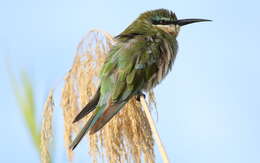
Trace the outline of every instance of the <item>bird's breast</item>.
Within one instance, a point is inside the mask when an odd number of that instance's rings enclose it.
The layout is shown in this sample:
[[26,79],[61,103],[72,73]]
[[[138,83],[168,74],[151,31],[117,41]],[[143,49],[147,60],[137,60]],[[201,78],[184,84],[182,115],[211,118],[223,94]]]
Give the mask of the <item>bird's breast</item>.
[[162,81],[166,76],[171,69],[177,54],[178,46],[176,39],[166,40],[168,39],[163,39],[162,38],[161,43],[159,46],[159,57],[156,63],[157,69],[157,70],[148,81],[146,85],[145,86],[145,90],[149,90],[154,87]]

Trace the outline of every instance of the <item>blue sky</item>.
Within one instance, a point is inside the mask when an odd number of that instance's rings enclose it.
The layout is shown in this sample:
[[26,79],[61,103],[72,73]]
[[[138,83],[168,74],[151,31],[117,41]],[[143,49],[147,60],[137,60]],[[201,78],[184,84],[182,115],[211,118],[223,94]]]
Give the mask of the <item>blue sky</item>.
[[[0,156],[0,162],[39,162],[38,156],[34,149],[12,92],[7,75],[5,62],[9,60],[15,73],[25,70],[29,72],[36,90],[36,104],[39,109],[37,113],[39,119],[42,113],[41,109],[49,88],[53,87],[62,79],[72,62],[78,42],[91,29],[95,28],[104,30],[114,35],[118,34],[125,28],[141,13],[147,10],[162,8],[173,10],[179,18],[203,18],[212,19],[213,22],[190,25],[183,28],[178,38],[179,44],[179,52],[173,70],[167,77],[156,89],[159,117],[157,124],[162,139],[172,162],[181,163],[229,163],[260,162],[259,154],[260,150],[260,122],[259,118],[260,114],[260,86],[259,45],[260,39],[259,2],[255,0],[244,1],[240,0],[234,1],[217,0],[211,1],[202,0],[194,1],[183,0],[179,1],[162,0],[158,1],[122,1],[54,0],[37,1],[27,0],[0,1],[0,73],[3,77],[0,81],[0,116],[1,143]],[[56,129],[56,146],[55,161],[60,162],[67,162],[62,144],[63,135],[62,120],[62,114],[57,98],[55,111],[56,117],[55,121]],[[76,162],[89,161],[85,142],[81,144],[76,152]],[[160,156],[156,155],[159,163]]]

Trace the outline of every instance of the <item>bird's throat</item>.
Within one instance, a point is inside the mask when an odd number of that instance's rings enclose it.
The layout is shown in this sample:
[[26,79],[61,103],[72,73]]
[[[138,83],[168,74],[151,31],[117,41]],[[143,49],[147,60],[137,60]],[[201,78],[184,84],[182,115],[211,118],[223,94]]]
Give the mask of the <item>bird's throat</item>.
[[180,30],[180,26],[176,25],[153,25],[167,33],[171,34],[172,35],[177,36]]

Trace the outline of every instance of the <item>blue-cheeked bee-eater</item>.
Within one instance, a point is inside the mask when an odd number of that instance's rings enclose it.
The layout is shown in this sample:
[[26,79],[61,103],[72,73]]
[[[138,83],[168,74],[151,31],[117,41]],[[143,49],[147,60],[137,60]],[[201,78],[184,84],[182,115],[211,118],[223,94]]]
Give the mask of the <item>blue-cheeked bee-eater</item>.
[[155,10],[149,11],[143,13],[119,35],[115,37],[116,43],[110,50],[99,75],[100,79],[100,84],[93,98],[82,110],[75,118],[73,122],[77,122],[93,110],[94,112],[70,146],[71,150],[75,148],[83,137],[89,130],[90,135],[96,132],[104,126],[113,116],[117,114],[128,101],[134,96],[138,97],[144,93],[141,92],[150,90],[162,81],[171,69],[172,66],[176,57],[178,46],[176,38],[177,37],[181,27],[188,24],[199,22],[210,21],[205,19],[177,19],[176,15],[171,11],[164,9],[159,9]]

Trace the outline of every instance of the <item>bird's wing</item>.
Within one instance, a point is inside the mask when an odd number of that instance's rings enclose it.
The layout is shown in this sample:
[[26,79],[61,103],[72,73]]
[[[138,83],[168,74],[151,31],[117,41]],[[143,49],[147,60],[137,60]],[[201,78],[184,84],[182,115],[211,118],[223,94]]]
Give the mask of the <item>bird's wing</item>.
[[101,107],[102,110],[96,110],[97,115],[99,116],[92,127],[90,133],[94,133],[104,126],[124,105],[130,98],[138,93],[143,87],[144,83],[148,81],[153,74],[158,70],[156,60],[159,54],[159,44],[154,43],[148,40],[143,36],[137,36],[132,39],[126,42],[120,44],[112,50],[102,69],[100,74],[101,78],[101,98],[98,105],[100,106],[104,105],[104,107]]

